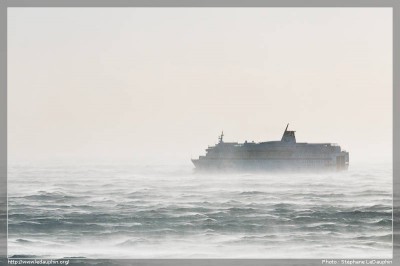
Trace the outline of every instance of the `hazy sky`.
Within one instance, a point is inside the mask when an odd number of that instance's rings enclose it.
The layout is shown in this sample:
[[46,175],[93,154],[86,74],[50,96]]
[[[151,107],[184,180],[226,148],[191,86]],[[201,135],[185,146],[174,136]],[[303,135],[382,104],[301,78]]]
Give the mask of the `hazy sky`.
[[8,8],[8,154],[10,160],[53,159],[159,161],[190,163],[190,158],[203,154],[206,147],[217,142],[218,133],[224,129],[226,141],[263,141],[280,139],[287,122],[296,133],[298,142],[335,142],[350,152],[350,162],[376,159],[390,161],[392,157],[392,9],[386,8]]

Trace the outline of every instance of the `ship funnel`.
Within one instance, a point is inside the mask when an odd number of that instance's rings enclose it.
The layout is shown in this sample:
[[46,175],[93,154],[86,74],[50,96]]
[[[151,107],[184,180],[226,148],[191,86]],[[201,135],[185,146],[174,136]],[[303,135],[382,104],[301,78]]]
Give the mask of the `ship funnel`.
[[284,132],[282,137],[281,142],[292,143],[296,143],[295,132],[296,131],[289,131],[287,130],[289,125],[288,123],[287,125]]

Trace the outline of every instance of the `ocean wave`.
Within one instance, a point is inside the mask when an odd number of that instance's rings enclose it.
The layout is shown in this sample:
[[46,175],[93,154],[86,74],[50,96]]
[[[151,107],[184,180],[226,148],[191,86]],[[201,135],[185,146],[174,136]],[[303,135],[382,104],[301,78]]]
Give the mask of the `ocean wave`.
[[[60,169],[36,169],[32,177],[15,176],[9,183],[9,244],[10,254],[36,254],[85,257],[97,256],[99,251],[93,251],[93,246],[110,257],[112,250],[128,257],[132,254],[154,254],[155,250],[162,256],[166,254],[183,255],[182,250],[201,256],[228,254],[239,256],[243,250],[255,256],[277,256],[290,253],[302,257],[333,254],[347,256],[346,250],[351,250],[355,254],[391,254],[392,214],[390,178],[387,185],[384,177],[376,172],[367,177],[363,171],[354,175],[349,173],[330,175],[283,175],[244,174],[206,175],[198,176],[184,170],[140,168],[117,169],[103,167],[72,171]],[[31,171],[26,167],[25,176]],[[77,185],[71,185],[74,177]],[[72,182],[65,182],[67,176]]]

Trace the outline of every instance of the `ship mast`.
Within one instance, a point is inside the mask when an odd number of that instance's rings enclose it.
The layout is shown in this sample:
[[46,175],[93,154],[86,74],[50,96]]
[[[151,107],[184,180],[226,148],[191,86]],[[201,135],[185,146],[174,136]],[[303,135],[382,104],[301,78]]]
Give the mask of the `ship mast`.
[[219,138],[219,143],[223,143],[223,137],[224,135],[223,130]]

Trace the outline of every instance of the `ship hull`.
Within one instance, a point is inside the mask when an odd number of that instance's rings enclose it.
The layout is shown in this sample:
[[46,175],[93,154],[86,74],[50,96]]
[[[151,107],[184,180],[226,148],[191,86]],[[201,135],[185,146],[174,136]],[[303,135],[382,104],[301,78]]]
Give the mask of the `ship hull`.
[[198,171],[218,171],[223,170],[230,171],[228,170],[237,171],[269,171],[273,172],[280,171],[339,171],[348,169],[348,164],[339,161],[327,159],[316,159],[312,160],[308,159],[211,159],[203,158],[201,159],[194,159],[192,161]]

